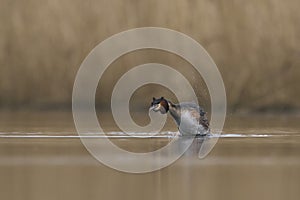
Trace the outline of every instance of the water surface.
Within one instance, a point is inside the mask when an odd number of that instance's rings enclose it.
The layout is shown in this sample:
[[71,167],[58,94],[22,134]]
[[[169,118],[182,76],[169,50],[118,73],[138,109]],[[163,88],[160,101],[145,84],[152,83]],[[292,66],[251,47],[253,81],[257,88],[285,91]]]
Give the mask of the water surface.
[[[81,143],[73,124],[71,113],[66,112],[22,113],[4,113],[0,114],[0,183],[1,199],[26,199],[30,200],[39,199],[110,199],[226,199],[299,199],[300,193],[300,141],[299,116],[228,116],[223,133],[213,150],[206,158],[200,160],[197,156],[197,146],[193,145],[184,156],[171,165],[159,171],[143,174],[130,174],[117,171],[107,167],[93,158]],[[163,133],[155,138],[130,138],[115,128],[113,121],[108,116],[101,121],[109,133],[111,141],[124,149],[135,152],[146,152],[157,149],[167,144],[175,136],[176,130],[172,121],[167,124]],[[90,139],[101,136],[87,135]],[[147,121],[146,117],[138,119]]]

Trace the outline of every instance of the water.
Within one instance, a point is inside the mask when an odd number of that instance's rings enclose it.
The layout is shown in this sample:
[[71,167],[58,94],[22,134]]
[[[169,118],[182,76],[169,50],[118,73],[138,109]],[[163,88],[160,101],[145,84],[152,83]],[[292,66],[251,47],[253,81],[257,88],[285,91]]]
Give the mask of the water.
[[[299,116],[250,116],[228,116],[224,130],[217,144],[207,157],[200,160],[197,156],[194,146],[182,157],[170,166],[156,172],[141,174],[130,174],[117,171],[105,166],[92,157],[82,144],[74,129],[71,113],[0,113],[0,185],[1,199],[26,199],[30,200],[41,199],[160,199],[273,199],[299,199],[300,193],[300,133]],[[111,119],[107,116],[102,122],[110,134],[110,139],[119,146],[127,150],[135,152],[146,152],[160,148],[169,142],[176,134],[172,122],[166,126],[167,131],[154,138],[130,138],[115,128]],[[89,135],[90,139],[103,136]],[[142,121],[148,121],[144,118],[138,118]]]

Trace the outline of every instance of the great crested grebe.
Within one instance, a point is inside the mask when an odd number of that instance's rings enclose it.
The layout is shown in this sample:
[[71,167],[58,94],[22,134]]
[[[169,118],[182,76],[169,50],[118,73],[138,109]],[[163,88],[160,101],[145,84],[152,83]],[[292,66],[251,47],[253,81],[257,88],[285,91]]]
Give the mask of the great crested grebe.
[[[201,107],[194,103],[186,102],[181,103],[177,104],[173,104],[172,102],[167,100],[163,97],[157,99],[153,97],[153,100],[151,104],[150,110],[152,110],[156,112],[160,111],[161,114],[165,114],[169,112],[175,121],[181,134],[185,135],[186,134],[205,135],[209,133],[209,124],[208,120],[206,116],[206,113]],[[197,128],[189,129],[189,128],[191,127],[195,127]],[[185,120],[183,124],[181,120]],[[185,124],[184,126],[182,125]]]

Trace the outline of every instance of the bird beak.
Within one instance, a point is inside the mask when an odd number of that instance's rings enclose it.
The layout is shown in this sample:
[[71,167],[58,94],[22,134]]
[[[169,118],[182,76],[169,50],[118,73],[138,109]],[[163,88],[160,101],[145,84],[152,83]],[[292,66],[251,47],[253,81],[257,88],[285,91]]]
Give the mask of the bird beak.
[[150,107],[149,110],[149,111],[153,111],[155,107],[154,105]]
[[160,105],[158,104],[156,105],[154,105],[149,108],[149,111],[152,111],[157,112],[159,109]]

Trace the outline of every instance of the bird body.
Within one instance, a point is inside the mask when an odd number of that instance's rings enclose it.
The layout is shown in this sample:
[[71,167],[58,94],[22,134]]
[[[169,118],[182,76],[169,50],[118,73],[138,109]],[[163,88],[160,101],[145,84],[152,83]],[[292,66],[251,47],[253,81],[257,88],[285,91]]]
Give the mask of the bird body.
[[188,102],[183,102],[178,104],[174,104],[170,101],[167,100],[163,97],[156,99],[153,96],[153,100],[151,104],[150,110],[157,112],[159,111],[162,114],[166,114],[168,111],[174,120],[179,130],[182,135],[192,134],[199,135],[205,135],[210,132],[209,131],[209,123],[206,116],[206,113],[201,107],[194,103]]

